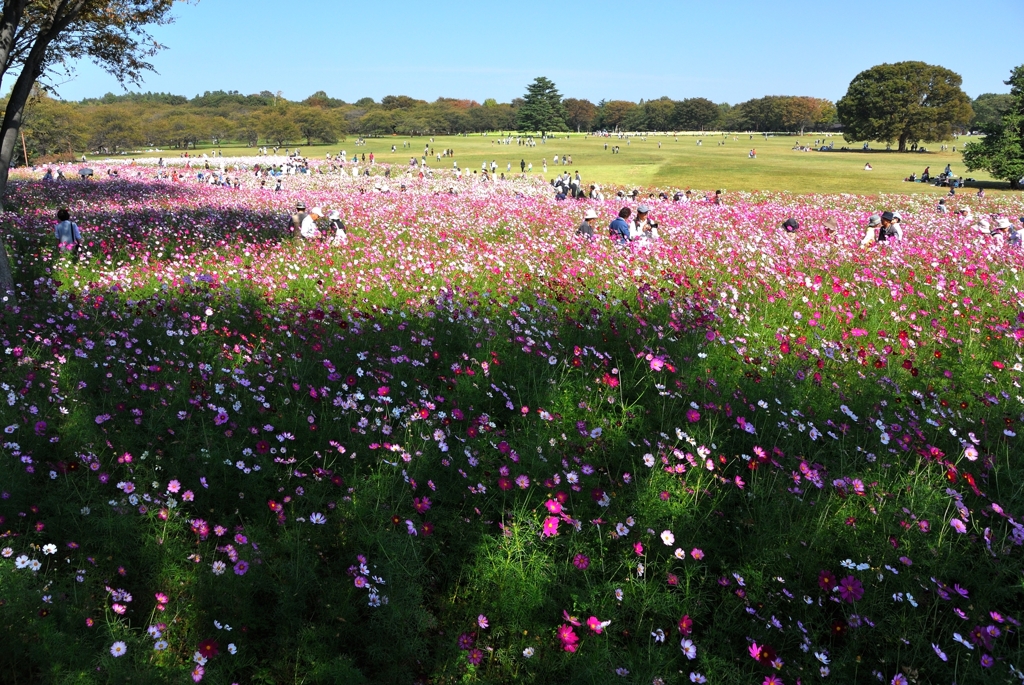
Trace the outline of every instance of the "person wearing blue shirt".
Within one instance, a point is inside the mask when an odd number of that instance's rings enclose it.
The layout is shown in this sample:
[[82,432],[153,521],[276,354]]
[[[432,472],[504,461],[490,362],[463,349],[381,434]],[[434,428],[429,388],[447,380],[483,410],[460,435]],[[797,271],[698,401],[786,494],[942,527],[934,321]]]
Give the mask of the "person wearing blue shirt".
[[70,220],[70,214],[67,208],[62,208],[57,212],[58,223],[55,228],[55,236],[57,239],[59,248],[72,251],[77,251],[81,244],[81,235],[78,226]]
[[631,214],[631,209],[628,207],[623,207],[616,218],[612,221],[609,227],[611,237],[613,241],[620,244],[624,244],[630,240],[630,226],[628,220]]

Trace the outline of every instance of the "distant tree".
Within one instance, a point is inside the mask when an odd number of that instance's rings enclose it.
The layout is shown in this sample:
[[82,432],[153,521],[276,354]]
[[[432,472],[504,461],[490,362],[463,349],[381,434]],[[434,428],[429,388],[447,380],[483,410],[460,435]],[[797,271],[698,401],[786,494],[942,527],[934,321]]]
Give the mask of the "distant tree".
[[507,115],[502,106],[495,104],[489,107],[486,103],[482,106],[473,108],[468,111],[473,130],[480,131],[497,131],[508,127],[506,125],[508,119]]
[[358,132],[369,135],[382,135],[394,133],[394,117],[390,111],[380,108],[376,108],[369,111],[360,118],[358,122]]
[[639,131],[648,129],[646,104],[642,99],[639,104],[628,110],[620,124],[620,128],[629,131]]
[[389,95],[382,98],[380,105],[387,110],[409,109],[424,102],[408,96],[402,95],[397,96],[393,95]]
[[306,140],[306,145],[312,145],[314,141],[327,144],[335,144],[338,140],[335,124],[330,117],[318,108],[312,107],[303,107],[294,118],[301,134]]
[[92,118],[91,125],[92,135],[89,141],[90,148],[98,150],[107,150],[112,153],[133,148],[140,145],[144,142],[137,111],[126,106],[107,106],[96,111]]
[[228,118],[220,116],[215,116],[206,119],[205,124],[210,140],[213,145],[221,145],[223,141],[231,137],[235,128],[233,124]]
[[358,100],[353,104],[359,107],[366,108],[371,107],[377,104],[371,97],[365,97]]
[[110,104],[118,102],[128,102],[150,104],[183,105],[188,103],[188,98],[183,96],[166,93],[154,93],[148,92],[144,93],[132,92],[117,95],[108,92],[101,98],[86,98],[80,101],[80,104],[86,105],[103,104]]
[[815,122],[815,126],[818,130],[825,131],[834,127],[838,120],[836,105],[829,100],[824,100],[820,111],[819,120]]
[[252,114],[248,114],[239,118],[236,125],[235,131],[240,140],[244,141],[248,147],[255,147],[259,143],[260,131],[259,120],[257,116]]
[[542,76],[535,79],[527,88],[523,104],[518,111],[518,131],[538,131],[544,134],[549,131],[564,131],[568,130],[565,120],[565,110],[563,106],[561,96],[553,82]]
[[287,142],[298,139],[301,135],[299,128],[293,120],[289,110],[282,108],[274,108],[270,111],[263,112],[259,120],[259,130],[263,138],[280,146],[284,146]]
[[72,154],[76,150],[82,149],[85,143],[83,120],[78,108],[72,104],[52,99],[43,89],[38,89],[26,108],[23,129],[31,155]]
[[805,96],[787,97],[783,104],[783,125],[785,130],[794,131],[802,135],[807,128],[814,127],[828,118],[829,109],[834,110],[834,105],[828,100]]
[[974,130],[982,130],[992,125],[1001,123],[1002,115],[1012,107],[1012,98],[1010,94],[1001,94],[987,93],[978,96],[971,104],[975,115],[970,127]]
[[566,112],[566,122],[570,129],[574,129],[578,132],[585,130],[589,131],[596,118],[597,112],[597,108],[593,103],[585,99],[567,98],[562,101]]
[[629,101],[619,100],[603,101],[598,105],[598,124],[601,128],[614,130],[619,128],[632,111],[637,108],[637,104]]
[[307,106],[312,107],[332,109],[345,106],[345,102],[341,100],[329,97],[325,91],[321,90],[314,93],[301,103]]
[[944,140],[950,137],[955,127],[966,126],[973,117],[970,101],[961,89],[962,77],[948,69],[915,61],[879,65],[858,74],[852,81],[846,94],[837,104],[838,117],[844,128],[844,138],[851,142],[869,141],[898,142],[898,151],[906,151],[909,145],[922,140]]
[[738,105],[733,106],[728,103],[721,103],[718,105],[719,113],[719,118],[716,122],[721,129],[729,131],[735,131],[750,130],[751,126],[744,114],[743,108]]
[[666,96],[660,97],[660,99],[648,101],[644,107],[645,123],[644,130],[657,131],[668,131],[674,129],[675,109],[675,102]]
[[968,171],[985,170],[998,179],[1009,181],[1011,188],[1018,189],[1024,187],[1024,65],[1013,68],[1010,79],[1005,83],[1011,86],[1010,105],[1002,114],[1001,121],[990,123],[983,129],[986,135],[982,140],[969,142],[964,149],[963,158]]
[[707,99],[698,97],[685,99],[675,103],[673,122],[674,128],[680,130],[697,130],[702,131],[711,126],[720,118],[719,106]]
[[198,116],[188,111],[173,114],[167,119],[168,133],[173,146],[180,148],[195,148],[199,141],[210,137],[210,129],[207,125],[207,117]]
[[766,96],[747,101],[737,106],[742,110],[743,116],[748,123],[748,127],[756,131],[778,131],[785,130],[785,117],[786,105],[789,98],[785,96]]

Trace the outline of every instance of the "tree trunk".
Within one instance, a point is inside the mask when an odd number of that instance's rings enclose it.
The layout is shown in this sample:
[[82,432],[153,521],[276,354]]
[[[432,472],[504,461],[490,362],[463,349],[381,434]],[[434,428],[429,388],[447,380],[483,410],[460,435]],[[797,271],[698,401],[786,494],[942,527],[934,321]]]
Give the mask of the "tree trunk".
[[[69,6],[62,3],[58,6],[58,12],[63,9],[66,13],[58,17],[54,17],[54,22],[45,30],[40,30],[25,60],[21,71],[11,91],[0,131],[0,202],[5,195],[10,169],[24,116],[24,109],[34,84],[41,73],[47,50],[50,44],[82,11],[83,1],[79,0]],[[0,298],[5,294],[13,301],[15,296],[13,271],[7,253],[6,247],[0,238]],[[8,18],[5,10],[4,21]]]
[[900,139],[899,137],[898,151],[902,153],[902,152],[906,152],[908,138],[907,134],[901,134]]
[[[30,77],[30,65],[26,64],[13,89],[5,114],[2,127],[2,138],[0,138],[0,198],[4,198],[9,175],[9,169],[14,155],[23,117],[25,103],[35,79],[34,75]],[[14,279],[10,261],[8,257],[6,247],[0,238],[0,295],[7,294],[13,302],[14,294]]]

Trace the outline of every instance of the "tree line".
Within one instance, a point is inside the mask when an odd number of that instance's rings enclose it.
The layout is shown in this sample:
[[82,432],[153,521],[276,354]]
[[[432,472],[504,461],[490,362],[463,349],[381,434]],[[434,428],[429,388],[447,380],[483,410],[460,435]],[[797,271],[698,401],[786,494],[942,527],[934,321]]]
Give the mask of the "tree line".
[[[185,151],[203,145],[241,144],[249,147],[324,144],[335,144],[348,136],[445,135],[492,131],[704,131],[708,130],[794,132],[836,129],[839,122],[836,104],[826,99],[807,96],[764,96],[733,105],[698,97],[675,100],[668,97],[641,101],[558,98],[551,118],[538,120],[531,110],[530,93],[506,103],[442,97],[430,102],[402,95],[389,95],[378,101],[366,97],[351,103],[330,97],[322,90],[298,102],[269,91],[247,95],[232,91],[212,91],[191,98],[167,93],[129,93],[73,102],[58,100],[37,86],[26,107],[23,129],[30,162],[88,151],[114,153],[146,147]],[[1009,106],[1009,95],[983,94],[976,99],[971,127],[978,128],[997,122]]]
[[[241,144],[246,146],[304,144],[335,144],[347,136],[422,135],[447,135],[480,132],[525,130],[522,112],[526,100],[518,98],[509,103],[443,97],[431,102],[402,95],[389,95],[378,101],[366,97],[351,103],[330,97],[322,90],[301,101],[291,101],[268,91],[246,96],[234,91],[207,92],[192,98],[164,93],[129,93],[69,102],[56,99],[38,87],[27,105],[23,129],[30,160],[86,150],[114,153],[146,147],[186,150],[202,145]],[[658,131],[709,130],[803,131],[830,127],[835,121],[835,104],[814,97],[768,96],[733,105],[698,97],[676,100],[665,97],[648,101],[561,99],[564,116],[551,130],[590,132],[598,130]]]
[[[26,108],[23,129],[30,161],[55,155],[65,155],[87,150],[113,153],[145,147],[185,150],[230,142],[247,146],[303,144],[335,144],[349,135],[378,136],[395,134],[410,136],[524,130],[524,98],[501,104],[490,98],[482,103],[467,99],[442,98],[429,102],[402,95],[387,96],[378,101],[366,97],[351,103],[329,97],[323,90],[301,101],[291,101],[268,91],[250,95],[222,91],[208,92],[193,98],[163,93],[130,93],[70,102],[59,100],[37,87]],[[734,105],[718,104],[701,97],[676,100],[665,97],[647,101],[563,99],[564,117],[551,130],[587,132],[599,130],[661,131],[692,130],[794,131],[829,128],[835,121],[835,104],[813,97],[769,96]]]

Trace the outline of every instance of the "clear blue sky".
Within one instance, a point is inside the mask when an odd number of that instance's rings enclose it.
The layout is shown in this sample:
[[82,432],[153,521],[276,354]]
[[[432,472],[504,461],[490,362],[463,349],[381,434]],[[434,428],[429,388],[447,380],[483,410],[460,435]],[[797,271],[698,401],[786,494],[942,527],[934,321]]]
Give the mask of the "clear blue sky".
[[[848,2],[797,0],[722,0],[712,3],[647,0],[566,3],[526,0],[514,3],[468,2],[339,2],[335,0],[202,0],[178,6],[174,25],[154,28],[153,35],[168,48],[154,60],[156,68],[136,90],[170,92],[191,97],[208,90],[281,91],[286,98],[299,101],[319,89],[346,101],[402,94],[431,101],[441,96],[505,102],[522,95],[527,84],[540,74],[551,78],[565,97],[640,100],[666,95],[674,99],[699,96],[732,103],[766,95],[808,95],[838,100],[856,73],[879,63],[915,60],[941,65],[961,74],[967,95],[1009,90],[1002,82],[1024,58],[1018,34],[1024,23],[1023,0],[977,0],[961,3],[867,0]],[[61,98],[71,100],[123,92],[116,80],[89,63],[81,63],[73,80],[58,85]]]

